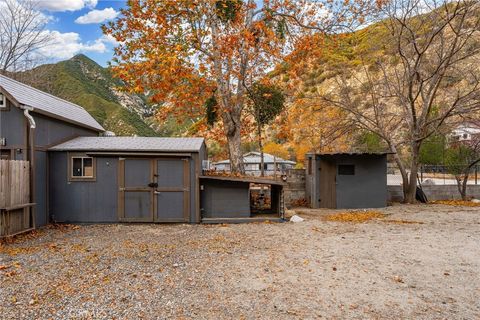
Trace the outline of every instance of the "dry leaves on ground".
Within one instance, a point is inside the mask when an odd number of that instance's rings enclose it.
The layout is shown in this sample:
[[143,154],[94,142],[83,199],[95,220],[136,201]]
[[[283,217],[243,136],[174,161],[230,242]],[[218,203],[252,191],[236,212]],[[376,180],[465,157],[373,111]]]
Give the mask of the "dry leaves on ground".
[[385,215],[380,212],[376,211],[352,211],[350,212],[346,212],[330,214],[325,217],[325,220],[329,221],[344,222],[349,222],[360,223],[365,222],[372,219],[385,217]]
[[434,204],[438,204],[454,206],[458,206],[475,207],[480,207],[480,203],[470,202],[472,201],[454,200],[438,200],[436,201],[432,201],[429,203]]

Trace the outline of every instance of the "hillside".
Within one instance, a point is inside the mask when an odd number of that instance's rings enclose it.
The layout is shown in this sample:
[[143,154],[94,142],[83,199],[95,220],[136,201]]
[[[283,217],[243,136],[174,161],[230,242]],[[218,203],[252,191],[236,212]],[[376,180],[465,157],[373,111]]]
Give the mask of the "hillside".
[[151,136],[159,135],[158,125],[154,122],[154,108],[149,105],[144,97],[123,92],[117,89],[123,85],[118,80],[113,78],[108,69],[102,67],[84,55],[77,55],[69,60],[40,66],[32,70],[16,75],[16,78],[37,88],[82,106],[107,130],[119,135],[128,135]]

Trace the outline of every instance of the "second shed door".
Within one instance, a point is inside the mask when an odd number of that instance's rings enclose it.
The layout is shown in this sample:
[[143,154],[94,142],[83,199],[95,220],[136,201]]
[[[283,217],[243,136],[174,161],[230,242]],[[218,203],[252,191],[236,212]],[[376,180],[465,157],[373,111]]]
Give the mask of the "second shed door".
[[328,159],[320,159],[320,184],[319,188],[320,194],[320,207],[325,208],[336,208],[336,165],[335,161]]
[[155,213],[155,222],[185,222],[189,220],[189,206],[190,190],[189,159],[167,158],[162,159],[157,159],[155,164],[156,180],[158,185],[154,192],[155,196],[154,200],[156,208]]

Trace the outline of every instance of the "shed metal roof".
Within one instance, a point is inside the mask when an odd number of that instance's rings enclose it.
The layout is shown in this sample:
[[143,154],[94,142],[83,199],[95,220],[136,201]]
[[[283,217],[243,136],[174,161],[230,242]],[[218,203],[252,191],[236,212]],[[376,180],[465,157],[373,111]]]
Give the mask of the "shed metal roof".
[[100,131],[105,131],[103,127],[82,107],[44,92],[22,83],[2,75],[0,75],[0,89],[2,89],[9,95],[19,104],[34,108],[34,112],[42,114],[81,126]]
[[110,151],[133,152],[196,152],[200,150],[204,142],[204,138],[175,138],[153,137],[78,137],[50,148],[49,151]]

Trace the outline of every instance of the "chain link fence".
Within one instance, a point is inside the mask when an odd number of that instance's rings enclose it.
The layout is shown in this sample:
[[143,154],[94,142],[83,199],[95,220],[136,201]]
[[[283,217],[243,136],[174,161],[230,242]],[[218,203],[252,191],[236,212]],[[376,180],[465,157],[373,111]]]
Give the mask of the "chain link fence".
[[[418,177],[421,183],[427,185],[456,185],[457,183],[454,173],[464,167],[462,166],[448,165],[421,165],[419,169]],[[392,186],[404,184],[401,176],[400,171],[395,163],[389,163],[387,170],[387,185]],[[471,168],[468,183],[470,185],[480,185],[480,164]]]

